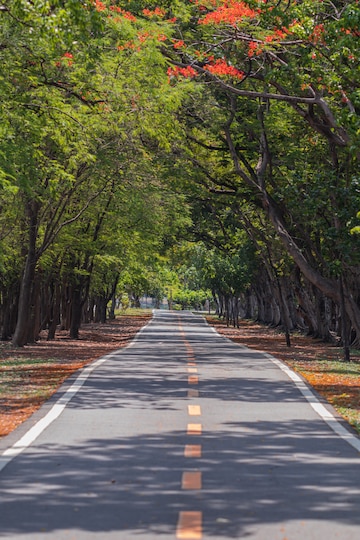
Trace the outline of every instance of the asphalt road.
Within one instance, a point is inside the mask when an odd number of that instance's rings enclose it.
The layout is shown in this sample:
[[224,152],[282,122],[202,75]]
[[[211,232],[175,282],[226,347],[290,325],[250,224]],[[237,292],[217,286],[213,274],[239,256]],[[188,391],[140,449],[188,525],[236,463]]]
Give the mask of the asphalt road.
[[0,538],[23,540],[80,540],[84,539],[149,540],[187,539],[312,540],[358,540],[360,536],[360,440],[347,432],[331,415],[331,409],[318,403],[301,380],[290,375],[268,355],[241,347],[218,335],[200,317],[187,313],[157,312],[152,321],[129,347],[108,355],[72,379],[32,418],[0,443]]

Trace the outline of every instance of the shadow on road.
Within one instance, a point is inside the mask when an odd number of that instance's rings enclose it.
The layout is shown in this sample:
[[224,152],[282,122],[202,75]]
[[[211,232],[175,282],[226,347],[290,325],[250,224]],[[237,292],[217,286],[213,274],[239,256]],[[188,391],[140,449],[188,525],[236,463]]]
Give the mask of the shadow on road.
[[[228,420],[226,415],[214,429],[205,430],[197,437],[185,434],[187,421],[185,391],[187,384],[184,343],[175,336],[179,343],[171,349],[159,346],[155,328],[153,350],[148,335],[141,334],[135,346],[120,354],[116,353],[94,373],[67,409],[67,415],[81,415],[91,436],[81,435],[71,446],[63,442],[38,443],[9,464],[0,478],[1,514],[0,537],[32,534],[35,539],[43,533],[53,534],[57,531],[77,530],[87,533],[125,533],[121,538],[136,538],[146,533],[173,538],[179,511],[196,510],[203,512],[204,535],[214,538],[247,538],[258,525],[276,526],[279,531],[285,522],[320,523],[336,526],[360,527],[360,486],[359,458],[354,449],[343,443],[340,450],[338,437],[319,419],[307,420],[295,416],[288,420],[249,418],[245,408],[246,404],[255,410],[263,404],[279,403],[291,410],[303,398],[289,379],[274,377],[276,368],[260,354],[241,348],[207,332],[187,335],[188,342],[192,343],[201,375],[201,399],[210,406],[216,400],[219,412],[239,401],[238,412]],[[183,415],[184,430],[159,427],[158,432],[137,428],[137,435],[119,436],[121,425],[112,435],[110,422],[121,423],[125,409],[149,410],[147,414]],[[203,487],[201,491],[181,491],[181,474],[192,469],[202,471]],[[183,452],[185,444],[202,444],[202,458],[185,459]],[[92,408],[102,415],[103,429],[91,426]],[[212,341],[211,351],[207,339]]]
[[[173,432],[155,436],[136,437],[129,439],[92,439],[76,449],[56,446],[42,447],[28,455],[22,455],[21,477],[11,476],[1,482],[2,502],[1,535],[26,533],[64,529],[79,529],[87,531],[151,531],[159,535],[170,533],[168,516],[173,515],[174,525],[179,511],[191,507],[203,512],[206,535],[216,537],[221,535],[230,538],[237,538],[245,534],[248,526],[260,523],[281,523],[285,520],[326,520],[360,526],[360,500],[357,465],[348,460],[340,464],[334,462],[331,437],[318,436],[319,426],[316,421],[310,426],[301,422],[295,424],[295,435],[289,436],[290,426],[259,422],[255,425],[244,422],[237,425],[238,433],[220,432],[202,435],[203,455],[200,468],[203,474],[203,488],[201,492],[183,493],[179,490],[182,470],[189,470],[189,462],[180,452],[188,440],[182,433]],[[308,454],[308,441],[304,439],[304,433],[311,437],[313,456]]]

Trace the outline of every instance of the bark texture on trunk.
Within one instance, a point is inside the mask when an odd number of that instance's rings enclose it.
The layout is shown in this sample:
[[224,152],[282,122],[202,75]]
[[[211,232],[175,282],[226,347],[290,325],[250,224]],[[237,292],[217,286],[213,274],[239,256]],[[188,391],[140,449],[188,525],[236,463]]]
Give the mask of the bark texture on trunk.
[[38,225],[38,206],[34,202],[29,202],[27,206],[27,210],[29,218],[29,229],[27,253],[23,274],[21,282],[18,309],[17,322],[12,341],[14,346],[21,347],[28,343],[29,335],[34,334],[34,329],[30,327],[34,322],[31,306],[32,295],[34,283],[36,263],[37,263],[36,245]]

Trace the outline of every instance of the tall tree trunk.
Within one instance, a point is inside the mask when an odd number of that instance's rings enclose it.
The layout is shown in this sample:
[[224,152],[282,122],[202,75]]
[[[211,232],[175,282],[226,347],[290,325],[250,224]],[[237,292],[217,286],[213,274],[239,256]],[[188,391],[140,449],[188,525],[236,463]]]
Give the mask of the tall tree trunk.
[[38,226],[38,204],[29,200],[27,207],[27,211],[29,218],[29,224],[28,247],[24,270],[21,282],[18,310],[17,322],[12,341],[14,346],[21,347],[25,345],[32,330],[30,321],[32,320],[31,311],[31,302],[35,273],[35,269],[37,261],[36,245]]
[[32,289],[31,294],[30,317],[29,322],[29,326],[28,343],[33,343],[38,340],[41,329],[40,301],[40,277],[35,270]]
[[310,295],[309,291],[300,281],[300,272],[298,272],[295,278],[296,280],[294,284],[294,291],[298,304],[297,310],[299,319],[302,320],[308,335],[315,336],[318,334],[317,322],[314,304]]
[[95,311],[94,322],[97,323],[106,323],[106,310],[108,301],[107,296],[100,294],[95,299]]
[[52,303],[51,315],[50,319],[49,324],[47,339],[49,341],[54,339],[57,326],[59,324],[60,314],[60,304],[61,300],[60,287],[59,283],[55,282],[54,287]]
[[18,302],[19,294],[19,285],[18,280],[8,287],[4,286],[2,288],[1,299],[2,303],[1,310],[1,335],[0,339],[3,341],[6,341],[11,338],[15,330],[16,324],[16,319]]
[[287,306],[284,297],[283,288],[279,276],[274,266],[274,269],[276,280],[278,291],[279,302],[279,306],[281,317],[282,323],[284,330],[287,347],[291,347],[290,326],[291,326],[288,307]]
[[70,330],[69,335],[70,333],[70,338],[74,339],[78,339],[79,335],[79,331],[81,323],[82,308],[81,297],[81,285],[75,285],[72,291],[71,298],[71,315]]
[[64,279],[62,284],[61,307],[61,330],[69,330],[71,322],[71,288]]
[[[290,255],[296,263],[307,280],[326,296],[331,299],[339,306],[341,305],[341,297],[339,283],[335,280],[326,278],[319,273],[306,259],[301,250],[293,238],[286,229],[276,209],[272,203],[268,201],[267,204],[269,217],[280,239]],[[350,292],[344,289],[345,309],[356,333],[357,339],[360,340],[360,309],[354,300]]]
[[111,306],[109,310],[109,319],[111,320],[115,320],[115,316],[116,300],[116,296],[115,291],[112,295],[111,300]]
[[326,342],[334,343],[334,339],[330,331],[330,302],[329,298],[322,293],[318,288],[314,288],[315,304],[315,311],[317,320],[317,324],[318,332],[316,336]]

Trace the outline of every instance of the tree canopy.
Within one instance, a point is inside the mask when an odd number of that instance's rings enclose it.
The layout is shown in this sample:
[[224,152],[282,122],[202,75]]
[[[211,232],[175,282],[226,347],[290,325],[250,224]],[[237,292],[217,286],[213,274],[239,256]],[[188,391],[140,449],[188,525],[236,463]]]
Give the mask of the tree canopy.
[[[2,337],[20,345],[37,338],[41,329],[64,325],[76,338],[82,320],[92,319],[96,304],[103,310],[121,286],[139,293],[166,290],[169,273],[177,271],[186,298],[190,268],[199,276],[193,290],[210,291],[221,313],[236,324],[239,314],[282,325],[287,333],[298,327],[324,339],[339,340],[347,347],[360,341],[359,229],[359,34],[360,7],[357,1],[234,0],[86,1],[4,0],[1,5],[0,55],[1,133],[0,170],[0,281]],[[182,242],[190,243],[194,248],[182,250]],[[178,261],[175,253],[183,253],[184,259]]]

